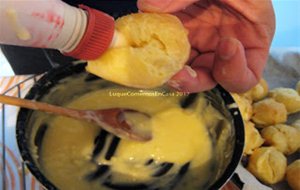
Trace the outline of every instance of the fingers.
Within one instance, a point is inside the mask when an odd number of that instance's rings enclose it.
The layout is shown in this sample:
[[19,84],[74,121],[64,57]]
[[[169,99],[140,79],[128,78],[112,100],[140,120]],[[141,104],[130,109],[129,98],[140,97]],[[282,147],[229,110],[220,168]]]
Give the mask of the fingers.
[[209,54],[198,56],[192,61],[193,70],[190,66],[186,66],[171,79],[168,83],[170,86],[180,91],[189,92],[198,92],[212,89],[218,83],[230,92],[242,93],[248,90],[258,83],[267,60],[268,51],[263,49],[248,49],[245,51],[241,42],[234,38],[222,38],[219,43],[216,50],[215,55]]
[[185,8],[198,0],[138,0],[137,3],[139,10],[147,12],[158,12],[171,13],[176,12]]
[[215,87],[216,83],[212,77],[209,70],[205,68],[197,67],[192,69],[190,66],[185,66],[183,69],[174,76],[172,78],[168,83],[168,85],[177,90],[185,92],[197,92],[202,91],[209,90]]
[[219,0],[224,4],[238,12],[239,14],[244,16],[247,19],[253,23],[259,23],[263,24],[268,25],[267,29],[269,29],[267,31],[271,37],[273,37],[275,30],[275,15],[273,7],[272,2],[271,0],[260,0],[262,1],[256,0],[257,1],[249,0]]
[[247,54],[246,54],[243,46],[240,41],[234,38],[225,38],[221,39],[217,47],[212,74],[215,80],[228,91],[240,93],[248,90],[252,87],[258,82],[265,64],[267,55],[261,54],[262,50],[256,50]]

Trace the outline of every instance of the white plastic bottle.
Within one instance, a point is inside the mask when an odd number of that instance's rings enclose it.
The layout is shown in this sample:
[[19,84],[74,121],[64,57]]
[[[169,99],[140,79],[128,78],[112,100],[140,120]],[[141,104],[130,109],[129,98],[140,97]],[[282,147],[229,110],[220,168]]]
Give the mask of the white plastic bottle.
[[65,54],[76,58],[89,60],[90,59],[95,59],[101,55],[111,44],[114,34],[114,21],[112,17],[100,11],[82,5],[78,8],[69,5],[59,0],[0,0],[0,43],[4,44],[33,47],[59,49],[58,50]]

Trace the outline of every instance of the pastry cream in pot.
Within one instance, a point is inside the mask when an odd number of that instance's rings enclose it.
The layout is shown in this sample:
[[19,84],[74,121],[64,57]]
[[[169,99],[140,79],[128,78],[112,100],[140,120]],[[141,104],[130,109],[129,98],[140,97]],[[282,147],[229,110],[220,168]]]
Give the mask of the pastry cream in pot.
[[[149,120],[140,120],[142,127],[151,128],[153,139],[147,142],[142,142],[120,139],[106,132],[99,127],[86,122],[59,116],[49,116],[43,113],[35,113],[32,122],[32,130],[33,134],[44,127],[42,140],[38,150],[33,139],[31,143],[32,151],[36,156],[36,160],[43,174],[58,188],[64,190],[83,190],[136,189],[177,189],[182,190],[207,189],[220,174],[219,167],[224,155],[219,153],[221,141],[224,145],[229,132],[225,130],[221,132],[225,138],[214,139],[216,135],[211,133],[211,129],[219,127],[229,129],[230,122],[225,119],[223,115],[212,106],[203,94],[198,94],[186,107],[182,105],[188,95],[174,92],[165,92],[150,90],[138,90],[126,88],[120,88],[113,85],[103,85],[107,87],[89,91],[83,95],[73,97],[71,101],[64,106],[73,108],[84,109],[126,108],[140,111],[151,115]],[[230,154],[226,156],[230,158]]]

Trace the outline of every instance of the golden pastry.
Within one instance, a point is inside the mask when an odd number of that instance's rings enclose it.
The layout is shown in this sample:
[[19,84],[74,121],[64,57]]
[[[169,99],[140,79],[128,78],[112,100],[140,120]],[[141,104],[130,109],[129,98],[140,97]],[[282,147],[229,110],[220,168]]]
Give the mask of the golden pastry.
[[285,156],[279,151],[277,150],[273,147],[262,147],[257,149],[256,149],[250,157],[249,162],[247,169],[255,176],[260,180],[267,184],[274,184],[284,179],[286,169],[287,165],[287,160]]
[[265,128],[261,131],[261,134],[264,139],[265,139],[265,143],[268,145],[271,145],[281,152],[285,152],[286,151],[288,146],[287,139],[286,139],[284,134],[279,131],[279,129],[273,126],[269,126]]
[[126,86],[142,88],[151,88],[159,86],[163,84],[171,78],[176,73],[181,70],[188,59],[190,54],[190,46],[188,38],[188,33],[178,18],[172,15],[167,14],[145,13],[137,13],[122,17],[116,20],[115,27],[118,34],[124,38],[116,47],[112,47],[105,52],[99,59],[88,62],[87,71],[106,79]]
[[267,99],[262,100],[253,104],[253,112],[252,119],[256,124],[260,124],[256,126],[258,127],[262,127],[286,122],[287,120],[287,111],[284,105],[284,104],[278,102],[271,98],[267,98]]
[[293,127],[299,130],[300,130],[300,119],[296,120],[290,125]]
[[296,90],[289,88],[275,88],[269,92],[269,96],[275,99],[276,101],[284,104],[286,108],[288,113],[294,113],[300,111],[300,97]]
[[252,154],[253,150],[260,147],[264,142],[264,140],[261,136],[257,129],[255,127],[254,123],[250,122],[251,121],[246,121],[245,123],[244,121],[245,129],[245,143],[244,154]]
[[245,97],[235,93],[231,93],[231,94],[238,106],[242,116],[243,120],[247,121],[250,120],[250,119],[252,115],[252,107],[251,102],[252,104],[251,100],[250,100]]
[[266,80],[262,78],[256,86],[255,86],[247,92],[242,95],[246,96],[249,99],[255,101],[261,100],[261,99],[265,98],[268,94],[268,92],[269,88]]
[[300,96],[300,81],[298,81],[296,85],[296,90]]
[[287,155],[289,155],[297,151],[300,146],[300,133],[297,129],[292,127],[285,124],[278,124],[273,126],[269,126],[263,129],[261,133],[263,138],[265,139],[266,144],[273,146],[278,150],[282,152]]
[[300,159],[297,160],[292,163],[287,167],[286,176],[287,181],[290,187],[294,190],[300,190]]

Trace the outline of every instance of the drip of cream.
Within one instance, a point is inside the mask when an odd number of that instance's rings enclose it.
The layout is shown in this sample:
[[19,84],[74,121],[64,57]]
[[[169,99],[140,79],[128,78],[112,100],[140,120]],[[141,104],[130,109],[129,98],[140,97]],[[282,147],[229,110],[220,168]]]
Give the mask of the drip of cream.
[[10,22],[9,22],[11,27],[15,32],[18,39],[26,41],[27,40],[31,39],[31,35],[27,29],[21,25],[18,19],[17,13],[15,9],[10,8],[6,10],[7,19],[8,18]]
[[110,45],[110,49],[112,47],[118,48],[117,47],[119,48],[120,47],[126,47],[124,46],[129,45],[129,43],[124,35],[116,30],[115,29],[114,35],[112,41]]

